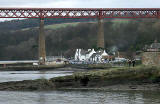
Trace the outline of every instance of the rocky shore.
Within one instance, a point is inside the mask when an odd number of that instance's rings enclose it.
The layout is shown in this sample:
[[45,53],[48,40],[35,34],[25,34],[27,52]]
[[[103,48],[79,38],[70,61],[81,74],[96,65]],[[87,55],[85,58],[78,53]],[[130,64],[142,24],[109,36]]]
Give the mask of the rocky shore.
[[107,69],[112,67],[112,65],[110,64],[105,64],[101,63],[103,64],[70,64],[69,66],[73,68],[77,68],[86,69],[92,69],[90,70],[95,69]]
[[72,74],[74,75],[66,76],[62,77],[52,78],[48,80],[44,79],[33,80],[29,80],[16,82],[10,82],[0,83],[0,90],[63,90],[70,89],[75,90],[79,89],[86,90],[90,89],[105,90],[160,90],[160,67],[154,66],[138,66],[134,68],[125,67],[115,68],[106,69],[102,70],[93,70],[85,72],[79,72]]

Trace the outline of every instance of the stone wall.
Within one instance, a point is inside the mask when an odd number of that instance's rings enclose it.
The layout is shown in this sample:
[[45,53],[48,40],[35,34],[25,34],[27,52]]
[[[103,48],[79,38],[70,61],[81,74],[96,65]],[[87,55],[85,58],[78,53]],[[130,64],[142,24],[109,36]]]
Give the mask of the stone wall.
[[146,52],[142,53],[142,64],[147,65],[160,65],[160,52]]

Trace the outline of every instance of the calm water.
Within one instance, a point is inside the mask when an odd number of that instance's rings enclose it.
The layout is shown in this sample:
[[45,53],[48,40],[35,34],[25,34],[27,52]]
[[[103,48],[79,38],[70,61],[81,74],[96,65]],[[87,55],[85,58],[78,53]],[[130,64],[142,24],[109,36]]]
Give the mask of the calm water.
[[0,71],[0,82],[4,82],[15,81],[30,80],[44,78],[48,79],[51,78],[61,76],[71,75],[73,72],[71,71]]
[[[108,91],[110,92],[104,91],[74,91],[68,90],[70,91],[55,91],[37,92],[33,92],[9,91],[0,91],[0,104],[160,104],[160,92],[147,91],[145,92],[141,91],[137,92],[133,91]],[[34,79],[45,78],[49,79],[49,78],[61,76],[70,75],[74,72],[70,71],[1,71],[0,74],[0,82],[17,81]]]
[[153,91],[145,92],[140,92],[130,91],[132,92],[124,91],[119,92],[111,91],[113,92],[99,91],[57,91],[39,92],[14,92],[8,91],[10,92],[2,91],[0,93],[0,104],[160,104],[160,92],[151,92]]

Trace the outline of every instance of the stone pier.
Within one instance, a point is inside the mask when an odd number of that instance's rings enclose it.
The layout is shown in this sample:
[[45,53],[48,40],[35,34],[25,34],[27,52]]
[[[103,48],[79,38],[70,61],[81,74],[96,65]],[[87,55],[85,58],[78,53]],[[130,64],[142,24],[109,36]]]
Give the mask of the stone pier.
[[46,56],[45,43],[45,38],[44,25],[44,18],[40,18],[40,22],[39,33],[39,64],[44,65],[45,64]]
[[97,48],[105,48],[104,41],[104,32],[103,19],[99,18],[98,19],[98,30],[97,43]]

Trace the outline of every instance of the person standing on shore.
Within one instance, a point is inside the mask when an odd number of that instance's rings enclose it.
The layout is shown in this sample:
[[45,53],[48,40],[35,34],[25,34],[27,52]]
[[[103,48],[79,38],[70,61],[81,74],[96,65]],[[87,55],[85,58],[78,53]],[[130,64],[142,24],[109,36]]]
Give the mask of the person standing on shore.
[[132,61],[130,60],[128,60],[128,62],[129,68],[131,65]]
[[136,59],[132,60],[132,64],[134,68],[135,65],[135,60]]

